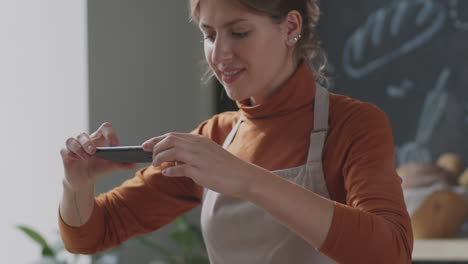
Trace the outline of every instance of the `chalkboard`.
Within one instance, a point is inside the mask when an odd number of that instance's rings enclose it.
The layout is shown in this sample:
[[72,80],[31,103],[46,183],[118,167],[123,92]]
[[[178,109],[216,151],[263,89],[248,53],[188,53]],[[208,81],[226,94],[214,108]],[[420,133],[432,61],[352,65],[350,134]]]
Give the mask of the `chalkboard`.
[[328,71],[333,78],[329,85],[331,91],[375,104],[387,114],[393,127],[396,149],[396,156],[398,164],[410,161],[428,162],[437,159],[440,154],[446,152],[455,152],[461,154],[465,165],[468,165],[468,101],[468,0],[354,0],[350,1],[336,0],[321,0],[320,4],[322,11],[319,34],[329,59]]
[[[386,113],[392,125],[396,148],[397,165],[410,161],[430,162],[436,160],[442,152],[455,152],[460,154],[465,165],[468,166],[468,117],[468,0],[320,0],[322,15],[319,25],[319,35],[329,60],[327,71],[331,78],[328,85],[330,91],[375,104]],[[222,87],[218,83],[218,112],[237,109],[222,91]]]

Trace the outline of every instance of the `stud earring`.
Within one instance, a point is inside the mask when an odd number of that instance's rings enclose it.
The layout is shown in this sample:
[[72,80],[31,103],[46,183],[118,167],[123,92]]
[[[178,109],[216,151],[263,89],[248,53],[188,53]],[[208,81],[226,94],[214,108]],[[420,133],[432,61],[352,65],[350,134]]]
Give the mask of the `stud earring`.
[[291,38],[288,40],[290,44],[297,42],[300,38],[301,40],[301,35],[300,34],[296,36],[292,38]]

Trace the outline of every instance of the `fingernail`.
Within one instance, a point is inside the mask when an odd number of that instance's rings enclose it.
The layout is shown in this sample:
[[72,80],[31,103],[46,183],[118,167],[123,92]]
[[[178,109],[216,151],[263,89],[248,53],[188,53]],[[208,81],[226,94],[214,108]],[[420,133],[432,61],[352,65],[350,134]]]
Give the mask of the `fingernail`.
[[89,146],[88,147],[88,152],[92,153],[94,151],[94,147],[91,145]]

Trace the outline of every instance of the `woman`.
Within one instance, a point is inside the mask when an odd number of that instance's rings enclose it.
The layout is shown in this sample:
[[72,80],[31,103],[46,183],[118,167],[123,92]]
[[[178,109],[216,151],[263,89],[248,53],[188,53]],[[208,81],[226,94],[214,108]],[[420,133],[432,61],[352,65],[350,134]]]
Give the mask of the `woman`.
[[329,93],[314,81],[321,76],[317,65],[319,50],[315,32],[319,14],[318,5],[312,0],[283,0],[271,1],[249,0],[190,0],[192,17],[203,33],[206,59],[212,72],[223,85],[229,97],[237,102],[240,111],[219,114],[204,122],[192,134],[172,133],[150,139],[142,144],[144,150],[153,152],[153,165],[136,172],[136,176],[110,192],[94,197],[94,182],[118,169],[132,169],[136,164],[117,164],[91,157],[97,146],[118,145],[117,133],[107,122],[91,135],[84,133],[68,140],[61,152],[65,170],[63,198],[61,202],[59,222],[62,238],[67,249],[73,252],[92,253],[112,247],[131,237],[156,230],[196,206],[202,205],[202,229],[211,263],[411,263],[412,231],[402,194],[401,182],[395,171],[394,150],[391,128],[385,114],[374,106],[343,96]]

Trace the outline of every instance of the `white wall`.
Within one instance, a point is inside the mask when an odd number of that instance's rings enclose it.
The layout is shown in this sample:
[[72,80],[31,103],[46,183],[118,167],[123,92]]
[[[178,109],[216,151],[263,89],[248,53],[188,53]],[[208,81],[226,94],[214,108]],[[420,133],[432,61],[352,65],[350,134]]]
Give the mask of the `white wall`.
[[[95,130],[103,121],[112,122],[123,145],[136,145],[152,137],[173,131],[188,132],[193,130],[199,123],[213,116],[215,101],[213,93],[215,87],[201,87],[200,78],[202,70],[199,66],[199,61],[204,59],[203,51],[202,36],[197,26],[189,23],[188,0],[142,0],[138,1],[128,0],[90,0],[88,4],[89,68],[89,81],[90,129]],[[156,258],[156,253],[137,241],[128,243],[122,249],[120,263],[147,263]],[[98,182],[95,192],[105,192],[133,176],[133,172],[121,171]],[[170,249],[172,240],[168,236],[175,226],[169,225],[151,235],[151,238]],[[199,222],[199,210],[191,211],[194,223]]]
[[40,248],[14,228],[15,224],[26,224],[38,229],[49,239],[58,240],[57,217],[58,204],[61,194],[61,185],[62,169],[59,151],[67,137],[88,129],[86,25],[86,1],[82,0],[69,1],[55,0],[0,0],[0,135],[0,263],[30,263],[40,258]]

